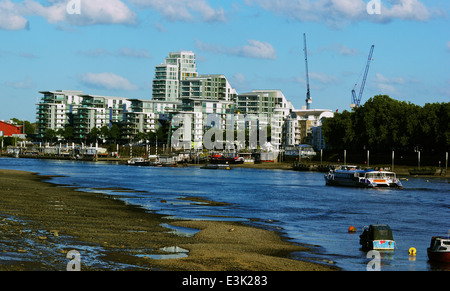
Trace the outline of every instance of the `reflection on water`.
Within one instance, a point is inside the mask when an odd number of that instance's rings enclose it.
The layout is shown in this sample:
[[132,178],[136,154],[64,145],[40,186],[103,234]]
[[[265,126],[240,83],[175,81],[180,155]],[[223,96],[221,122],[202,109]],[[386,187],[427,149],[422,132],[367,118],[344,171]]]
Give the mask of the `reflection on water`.
[[142,254],[137,254],[136,256],[145,258],[149,258],[158,260],[171,259],[177,259],[189,257],[188,256],[189,251],[180,247],[176,246],[171,246],[173,247],[164,247],[160,249],[160,251],[168,253],[168,254]]
[[195,229],[177,226],[166,224],[165,223],[160,225],[163,226],[163,227],[171,229],[170,233],[172,233],[182,237],[193,237],[197,232],[198,234],[199,230]]
[[[379,223],[390,224],[398,249],[381,258],[381,270],[424,271],[437,269],[428,262],[426,251],[432,236],[446,234],[450,226],[450,185],[447,179],[411,178],[402,182],[405,189],[364,189],[327,187],[322,173],[235,168],[231,171],[205,171],[197,167],[183,168],[130,167],[118,164],[65,161],[53,161],[0,158],[0,168],[17,169],[36,172],[45,175],[59,175],[65,177],[54,177],[52,182],[91,191],[100,191],[124,201],[164,215],[168,222],[168,229],[180,235],[194,235],[189,230],[170,227],[170,218],[206,220],[228,220],[239,221],[279,232],[297,243],[304,244],[311,247],[312,253],[292,254],[302,259],[306,258],[335,265],[346,270],[366,270],[367,262],[366,253],[360,249],[359,235],[365,225]],[[225,202],[214,204],[190,201],[194,197],[200,197],[206,201]],[[408,251],[413,246],[417,251],[415,258],[411,260]],[[350,225],[357,229],[357,233],[347,233]],[[187,254],[182,252],[174,255]]]

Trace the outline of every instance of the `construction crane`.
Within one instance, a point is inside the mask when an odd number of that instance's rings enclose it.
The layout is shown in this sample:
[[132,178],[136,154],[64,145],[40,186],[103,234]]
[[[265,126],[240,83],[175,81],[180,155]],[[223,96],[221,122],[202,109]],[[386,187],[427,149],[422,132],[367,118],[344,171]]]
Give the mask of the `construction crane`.
[[312,100],[310,94],[309,74],[308,69],[308,65],[307,50],[306,35],[304,32],[304,50],[305,54],[306,72],[307,91],[306,96],[306,105],[307,109],[310,109],[310,105],[312,102]]
[[371,61],[372,61],[372,57],[375,45],[372,45],[370,51],[366,67],[363,79],[358,97],[356,95],[355,89],[357,85],[356,83],[352,91],[352,101],[353,103],[349,106],[352,107],[359,107],[361,102],[362,96],[364,90],[367,77]]

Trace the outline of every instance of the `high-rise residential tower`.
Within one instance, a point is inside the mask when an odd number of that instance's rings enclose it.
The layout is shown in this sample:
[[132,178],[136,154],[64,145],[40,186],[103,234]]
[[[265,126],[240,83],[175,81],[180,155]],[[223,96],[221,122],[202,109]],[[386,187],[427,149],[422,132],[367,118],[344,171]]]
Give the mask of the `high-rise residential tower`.
[[195,77],[198,75],[195,61],[195,54],[190,51],[183,51],[179,52],[175,52],[169,53],[168,57],[165,59],[165,63],[155,67],[155,76],[153,83],[152,96],[153,100],[168,101],[176,101],[180,99],[181,93],[180,86],[182,81],[190,77]]

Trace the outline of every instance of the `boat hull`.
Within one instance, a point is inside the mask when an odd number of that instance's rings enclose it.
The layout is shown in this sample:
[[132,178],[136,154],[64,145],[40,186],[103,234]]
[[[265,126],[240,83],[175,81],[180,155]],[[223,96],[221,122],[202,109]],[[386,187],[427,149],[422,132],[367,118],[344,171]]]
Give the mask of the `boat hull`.
[[446,251],[445,252],[441,251],[435,251],[428,248],[427,250],[427,254],[430,261],[437,262],[446,263],[450,263],[450,252]]
[[150,162],[149,161],[141,160],[131,160],[127,162],[127,165],[132,166],[150,166]]
[[229,170],[231,169],[230,166],[222,164],[208,164],[206,165],[201,167],[201,169],[206,169],[223,170]]
[[370,250],[394,250],[396,245],[395,242],[396,241],[390,240],[363,240],[359,243],[362,245],[363,249]]
[[325,178],[326,180],[326,185],[329,186],[333,186],[350,187],[367,188],[371,188],[372,186],[370,184],[358,182],[359,181],[353,181],[337,180],[333,180]]

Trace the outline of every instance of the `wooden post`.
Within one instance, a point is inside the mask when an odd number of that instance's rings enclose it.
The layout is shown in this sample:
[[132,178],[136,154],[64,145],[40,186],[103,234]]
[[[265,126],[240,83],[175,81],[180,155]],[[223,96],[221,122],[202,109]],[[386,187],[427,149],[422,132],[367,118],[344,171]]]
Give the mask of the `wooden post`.
[[446,172],[447,174],[448,160],[448,152],[446,152]]
[[393,149],[392,154],[392,171],[394,171],[394,161],[395,153]]
[[420,169],[420,151],[418,151],[418,169]]

